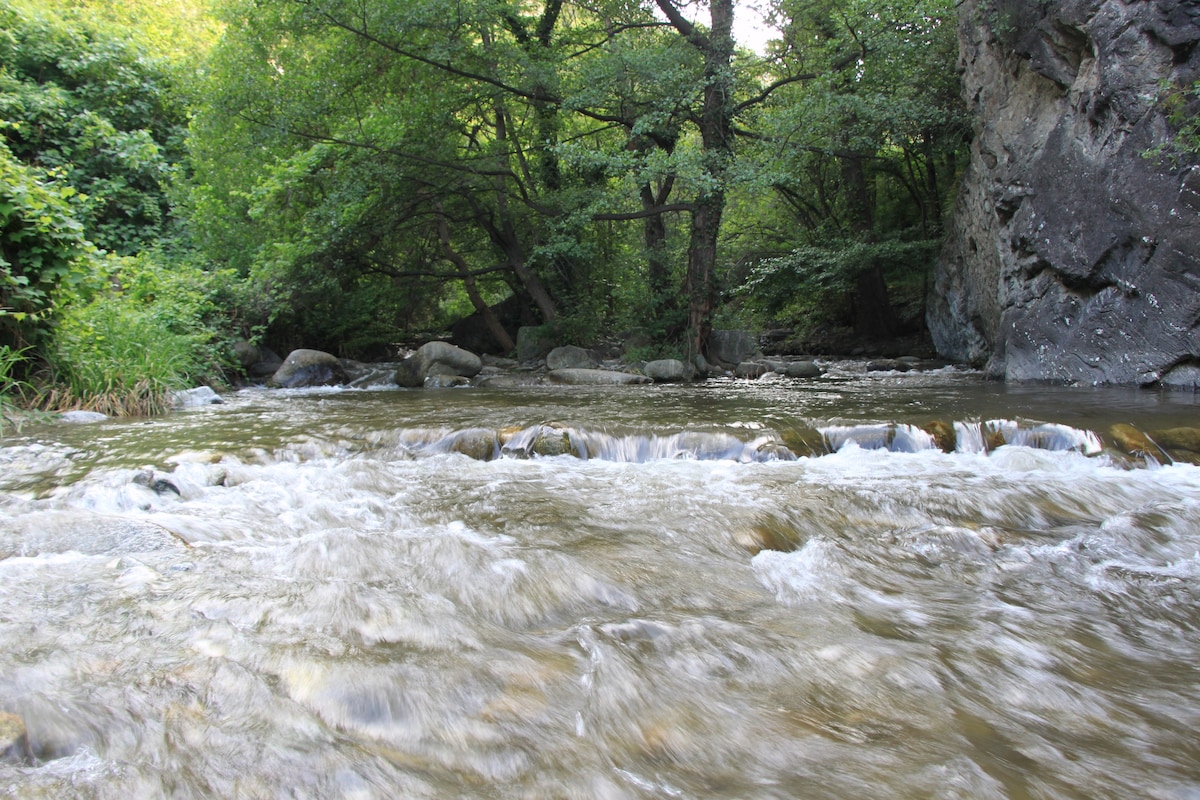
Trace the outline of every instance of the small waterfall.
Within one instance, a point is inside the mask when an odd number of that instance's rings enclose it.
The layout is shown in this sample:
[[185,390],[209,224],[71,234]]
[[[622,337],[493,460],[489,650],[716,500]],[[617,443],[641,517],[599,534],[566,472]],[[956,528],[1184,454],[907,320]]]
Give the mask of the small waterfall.
[[810,437],[798,435],[794,429],[762,433],[747,441],[733,433],[717,431],[684,431],[673,433],[612,432],[554,424],[540,424],[496,430],[479,427],[456,430],[448,428],[418,428],[392,432],[374,444],[394,448],[405,458],[459,453],[481,461],[565,456],[618,463],[641,463],[663,460],[731,461],[742,463],[785,461],[834,453],[852,445],[861,449],[911,454],[942,450],[962,454],[988,453],[1006,445],[1053,451],[1075,451],[1091,457],[1103,451],[1104,445],[1095,432],[1059,424],[1025,424],[1010,420],[997,419],[985,421],[934,422],[921,426],[903,423],[886,423],[823,426],[813,431],[821,440],[815,449],[808,444]]
[[913,453],[937,449],[937,445],[933,436],[921,428],[906,424],[880,424],[876,425],[831,426],[820,429],[829,452],[837,452],[850,443],[867,450],[887,450],[892,452]]

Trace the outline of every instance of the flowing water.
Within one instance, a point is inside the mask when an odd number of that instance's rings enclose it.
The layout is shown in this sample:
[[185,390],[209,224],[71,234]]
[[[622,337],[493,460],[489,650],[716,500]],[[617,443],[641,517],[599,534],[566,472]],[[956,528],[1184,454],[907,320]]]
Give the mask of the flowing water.
[[0,440],[0,710],[24,720],[28,753],[0,761],[2,797],[433,798],[1200,798],[1200,469],[1157,451],[1127,457],[1107,433],[1115,423],[1150,431],[1200,425],[1197,397],[1118,390],[1002,387],[966,372],[644,387],[273,392],[246,389],[219,405],[152,419],[29,428]]

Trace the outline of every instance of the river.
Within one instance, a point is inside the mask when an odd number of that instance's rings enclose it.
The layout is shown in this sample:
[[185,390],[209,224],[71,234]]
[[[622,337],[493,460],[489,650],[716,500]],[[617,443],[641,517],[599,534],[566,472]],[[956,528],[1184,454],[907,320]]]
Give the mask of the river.
[[[1115,424],[1150,431],[1200,425],[1197,396],[1131,390],[1001,386],[964,371],[869,375],[847,370],[817,381],[716,381],[684,386],[421,390],[239,391],[222,404],[149,419],[29,426],[0,440],[0,710],[24,722],[28,753],[0,761],[0,796],[28,798],[1198,798],[1200,787],[1200,468],[1161,453],[1126,456],[1108,434]],[[950,443],[927,433],[933,420],[957,434]]]

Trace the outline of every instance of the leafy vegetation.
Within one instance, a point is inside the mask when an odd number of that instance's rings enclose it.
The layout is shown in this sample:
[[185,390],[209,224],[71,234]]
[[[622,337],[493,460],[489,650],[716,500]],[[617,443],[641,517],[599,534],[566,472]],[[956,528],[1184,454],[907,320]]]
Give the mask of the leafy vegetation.
[[919,317],[894,296],[924,281],[966,141],[954,65],[953,7],[949,0],[774,0],[769,9],[780,36],[764,54],[740,48],[734,34],[740,11],[731,0],[569,3],[468,0],[453,5],[423,0],[218,0],[211,16],[202,0],[0,1],[0,271],[0,345],[29,353],[18,377],[46,381],[46,402],[120,412],[154,410],[171,388],[218,374],[227,345],[237,337],[264,341],[279,350],[312,346],[347,356],[370,355],[416,331],[440,331],[469,312],[479,316],[502,352],[514,349],[512,319],[552,326],[560,340],[588,344],[618,332],[635,335],[642,352],[695,353],[717,319],[802,326],[826,320],[856,327],[862,335],[893,336],[902,325],[866,326],[864,321]]
[[1153,148],[1146,153],[1147,157],[1160,159],[1177,165],[1181,162],[1200,163],[1200,79],[1188,86],[1180,86],[1167,81],[1160,86],[1159,102],[1175,132],[1171,140]]
[[16,376],[25,359],[24,350],[15,350],[7,345],[0,345],[0,435],[8,427],[17,427],[19,423],[19,411],[28,385]]

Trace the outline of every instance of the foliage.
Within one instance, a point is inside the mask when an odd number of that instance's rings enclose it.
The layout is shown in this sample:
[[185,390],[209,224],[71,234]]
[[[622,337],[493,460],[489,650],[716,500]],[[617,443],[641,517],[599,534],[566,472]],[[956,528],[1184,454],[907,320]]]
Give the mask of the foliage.
[[98,247],[123,254],[135,253],[166,235],[170,221],[169,187],[183,157],[187,118],[186,100],[174,84],[168,65],[149,57],[125,32],[70,7],[57,16],[11,0],[0,0],[0,117],[5,121],[4,138],[12,155],[25,164],[53,172],[58,180],[78,193],[77,213],[88,238]]
[[806,319],[810,322],[844,322],[836,318],[840,314],[844,316],[860,275],[868,270],[877,269],[889,276],[926,275],[940,244],[940,239],[905,240],[894,238],[880,242],[867,242],[859,239],[837,240],[799,246],[787,255],[759,261],[750,271],[750,277],[736,290],[748,306],[770,316]]
[[149,255],[134,258],[111,258],[102,284],[61,296],[48,357],[55,381],[45,402],[54,407],[84,408],[112,415],[143,415],[167,409],[170,393],[211,376],[221,367],[220,343],[211,322],[216,312],[224,274],[189,269],[177,263],[168,267]]
[[[900,289],[906,274],[894,249],[904,242],[929,251],[941,236],[965,153],[969,124],[953,65],[957,50],[954,6],[950,0],[892,0],[882,3],[863,0],[785,0],[779,9],[785,14],[784,40],[779,44],[815,75],[786,88],[762,114],[761,127],[767,134],[744,161],[747,185],[772,189],[778,202],[772,207],[745,204],[756,213],[742,216],[737,233],[763,249],[773,248],[791,255],[764,260],[749,252],[743,263],[758,264],[748,275],[732,275],[736,296],[750,307],[794,323],[814,322],[854,306],[856,328],[892,318],[896,303],[887,295]],[[873,285],[887,290],[867,294],[859,282],[866,266],[887,263]],[[921,280],[929,262],[917,259],[910,264]]]
[[16,410],[20,404],[19,400],[28,388],[28,384],[17,377],[26,359],[25,349],[14,349],[7,345],[0,345],[0,434],[3,434],[6,425],[17,426]]
[[1175,131],[1172,139],[1147,151],[1146,156],[1167,161],[1177,166],[1181,162],[1200,163],[1200,79],[1188,86],[1180,86],[1166,80],[1159,86],[1159,103],[1168,121]]
[[79,220],[80,197],[74,188],[62,181],[60,172],[49,172],[17,162],[5,145],[0,144],[0,345],[7,346],[37,343],[46,327],[52,296],[57,288],[75,285],[89,269],[96,250],[85,237],[83,224]]

